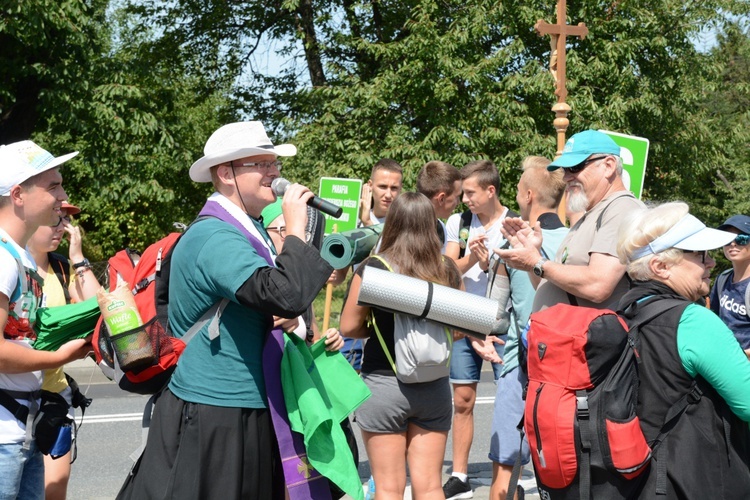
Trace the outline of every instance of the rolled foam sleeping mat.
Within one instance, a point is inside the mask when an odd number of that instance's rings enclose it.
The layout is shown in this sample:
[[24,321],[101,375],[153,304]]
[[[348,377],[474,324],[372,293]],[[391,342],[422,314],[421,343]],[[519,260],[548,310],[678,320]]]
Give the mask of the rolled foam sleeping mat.
[[358,263],[365,259],[376,245],[384,224],[379,224],[371,226],[359,228],[341,233],[333,233],[325,238],[320,251],[321,255],[330,265],[336,269],[342,269]]
[[451,329],[482,339],[492,331],[497,319],[498,301],[430,282],[373,267],[367,265],[363,274],[357,304],[375,307],[392,312],[406,314],[424,318],[442,324]]

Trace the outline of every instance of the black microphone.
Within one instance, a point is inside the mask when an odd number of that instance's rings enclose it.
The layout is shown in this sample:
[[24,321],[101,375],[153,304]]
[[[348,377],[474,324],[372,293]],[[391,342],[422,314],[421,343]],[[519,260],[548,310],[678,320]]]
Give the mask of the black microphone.
[[[343,212],[342,208],[327,201],[315,195],[307,201],[307,205],[335,218],[339,218]],[[278,177],[273,180],[271,184],[271,189],[273,190],[277,197],[283,197],[288,187],[291,183],[284,178]]]

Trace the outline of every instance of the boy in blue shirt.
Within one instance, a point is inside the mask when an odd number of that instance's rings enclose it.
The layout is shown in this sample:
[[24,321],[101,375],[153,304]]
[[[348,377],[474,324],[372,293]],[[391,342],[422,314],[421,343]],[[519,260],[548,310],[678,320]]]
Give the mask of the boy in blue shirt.
[[748,304],[750,297],[748,286],[750,282],[750,217],[743,215],[734,215],[722,224],[719,229],[737,234],[737,238],[723,247],[724,255],[732,264],[732,269],[724,272],[716,280],[710,294],[710,307],[725,323],[732,331],[746,353],[750,356],[750,317],[748,313]]

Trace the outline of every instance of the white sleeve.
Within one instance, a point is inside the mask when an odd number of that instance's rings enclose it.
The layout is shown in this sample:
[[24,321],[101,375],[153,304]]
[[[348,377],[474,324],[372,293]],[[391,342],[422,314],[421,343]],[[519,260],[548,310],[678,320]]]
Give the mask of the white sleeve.
[[446,243],[451,242],[459,242],[459,232],[461,220],[461,212],[456,214],[452,214],[448,219],[446,225]]
[[16,261],[10,253],[4,249],[0,249],[0,292],[7,296],[10,299],[18,284],[18,265]]

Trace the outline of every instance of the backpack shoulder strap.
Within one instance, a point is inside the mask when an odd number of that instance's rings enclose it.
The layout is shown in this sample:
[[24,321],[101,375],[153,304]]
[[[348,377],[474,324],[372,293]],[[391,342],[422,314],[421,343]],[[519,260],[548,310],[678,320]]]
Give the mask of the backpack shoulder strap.
[[596,226],[596,232],[601,228],[603,222],[603,218],[608,208],[616,201],[624,197],[629,197],[636,198],[629,190],[626,193],[616,197],[612,200],[605,206],[600,214],[597,219]]
[[66,303],[67,304],[71,303],[71,298],[69,289],[70,279],[70,263],[68,259],[59,253],[52,252],[48,252],[48,258],[50,265],[62,286]]
[[21,260],[20,256],[11,243],[4,238],[0,238],[0,246],[6,250],[14,259],[17,265],[18,273],[18,285],[12,294],[9,298],[9,302],[13,302],[26,293],[28,290],[27,280],[25,278],[27,271]]
[[718,294],[720,295],[726,286],[730,273],[734,270],[728,269],[718,275],[716,282],[716,286]]
[[[473,213],[468,209],[461,214],[459,228],[459,240],[460,238],[460,234],[462,229],[466,228],[470,228],[471,224],[472,217]],[[459,260],[465,256],[466,249],[468,245],[468,237],[464,246],[460,247],[459,254]]]
[[383,263],[388,271],[393,272],[393,268],[390,265],[384,258],[379,255],[375,254],[374,254],[370,256],[370,257],[378,260]]

